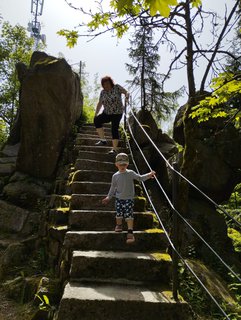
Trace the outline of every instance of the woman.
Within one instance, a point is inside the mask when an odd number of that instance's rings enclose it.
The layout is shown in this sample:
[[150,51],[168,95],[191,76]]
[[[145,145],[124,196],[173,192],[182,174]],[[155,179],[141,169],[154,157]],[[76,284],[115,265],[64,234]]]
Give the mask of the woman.
[[[112,128],[112,145],[113,149],[109,153],[117,154],[119,135],[119,126],[122,116],[124,109],[121,95],[124,94],[127,103],[129,95],[125,89],[119,85],[114,83],[111,77],[107,76],[101,79],[101,83],[103,90],[101,91],[99,101],[97,105],[95,113],[94,122],[96,129],[100,139],[101,140],[95,144],[98,145],[106,145],[107,141],[106,141],[103,127],[103,123],[107,123],[111,122]],[[102,105],[104,108],[103,113],[99,114]]]

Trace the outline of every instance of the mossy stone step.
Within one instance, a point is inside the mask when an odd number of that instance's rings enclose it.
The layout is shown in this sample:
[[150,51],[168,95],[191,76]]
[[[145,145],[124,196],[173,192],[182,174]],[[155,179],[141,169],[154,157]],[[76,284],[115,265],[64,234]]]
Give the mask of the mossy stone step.
[[69,208],[60,208],[58,209],[53,209],[49,210],[48,216],[49,216],[48,220],[49,224],[57,226],[60,225],[66,225],[68,224],[69,216]]
[[110,182],[95,182],[81,181],[76,181],[71,184],[71,190],[73,194],[91,194],[89,193],[99,194],[108,193],[110,186]]
[[110,162],[103,162],[94,160],[84,159],[77,159],[75,163],[75,169],[80,170],[90,170],[105,171],[109,171],[113,172],[113,173],[117,171],[114,161]]
[[74,174],[72,180],[72,182],[78,181],[82,182],[80,181],[100,182],[106,182],[111,183],[113,172],[107,171],[88,170],[77,170]]
[[171,274],[171,258],[169,254],[156,252],[147,253],[137,252],[124,252],[102,251],[74,251],[72,259],[70,275],[71,278],[79,281],[81,279],[96,280],[100,279],[105,280],[117,279],[122,281],[127,280],[143,282],[151,282],[156,281],[157,283],[168,284]]
[[[71,210],[69,214],[69,225],[72,230],[78,230],[87,231],[85,230],[94,231],[113,231],[115,226],[115,219],[116,213],[115,211],[85,210]],[[147,212],[134,212],[134,230],[140,230],[151,229],[153,226],[153,213]],[[123,229],[126,229],[126,223],[123,222]]]
[[[103,193],[104,194],[72,194],[70,201],[70,209],[73,210],[104,210],[102,209],[109,210],[113,210],[114,208],[114,198],[112,198],[108,204],[104,205],[102,203],[102,199],[107,195]],[[134,200],[134,210],[137,211],[145,211],[146,202],[145,198],[141,197],[135,197]]]
[[169,320],[190,320],[188,304],[184,302],[175,302],[172,298],[172,293],[164,289],[148,286],[117,285],[105,283],[92,283],[94,282],[84,283],[71,282],[66,285],[59,309],[57,320],[74,320],[79,319],[81,314],[81,320],[121,320],[125,319],[136,320],[158,320],[162,319]]
[[94,160],[102,162],[110,162],[114,163],[116,155],[100,152],[88,151],[84,151],[80,150],[78,153],[78,158],[81,159],[85,159]]
[[[95,132],[91,132],[87,131],[89,132],[82,131],[82,132],[77,133],[77,136],[75,137],[82,138],[94,138],[98,140],[100,139],[97,133]],[[112,136],[111,133],[105,133],[105,138],[112,140]]]
[[[75,144],[78,145],[93,146],[97,146],[95,145],[99,140],[98,136],[97,138],[87,138],[83,136],[79,137],[77,135],[76,141],[75,139]],[[121,140],[119,140],[119,147],[125,147],[125,142]],[[111,146],[112,145],[112,141],[111,139],[107,139],[107,146]]]
[[[87,145],[80,145],[76,144],[74,148],[75,148],[76,151],[82,150],[80,151],[91,151],[104,153],[108,154],[108,152],[112,149],[112,145],[110,144],[106,146]],[[120,152],[124,152],[128,154],[129,153],[129,149],[127,148],[119,148],[118,150],[119,154]],[[114,160],[116,155],[116,154],[112,154],[113,158]]]
[[[115,158],[114,160],[113,158],[111,162],[103,161],[92,160],[86,159],[82,159],[78,158],[75,163],[75,169],[80,170],[90,170],[105,171],[109,171],[113,172],[113,173],[117,171],[117,167],[115,165]],[[131,163],[128,167],[128,169],[133,170],[134,168],[134,167]]]
[[150,229],[143,231],[135,231],[135,242],[131,244],[126,244],[126,232],[118,233],[111,231],[68,231],[65,236],[64,245],[67,249],[77,250],[81,249],[82,250],[122,251],[142,252],[151,251],[159,251],[165,249],[167,245],[167,240],[165,235],[163,231],[159,229]]

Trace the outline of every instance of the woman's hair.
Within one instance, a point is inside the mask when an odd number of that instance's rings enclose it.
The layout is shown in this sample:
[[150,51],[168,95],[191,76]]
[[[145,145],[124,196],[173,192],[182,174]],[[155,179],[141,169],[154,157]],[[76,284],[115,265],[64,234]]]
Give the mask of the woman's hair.
[[113,79],[109,76],[106,76],[101,79],[101,84],[103,88],[103,84],[106,82],[109,82],[110,83],[112,88],[114,87],[114,83]]

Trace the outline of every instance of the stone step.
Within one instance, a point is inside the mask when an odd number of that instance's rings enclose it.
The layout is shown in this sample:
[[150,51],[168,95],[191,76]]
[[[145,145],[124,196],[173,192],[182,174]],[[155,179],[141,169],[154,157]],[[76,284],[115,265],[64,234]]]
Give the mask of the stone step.
[[[70,201],[70,209],[73,210],[103,210],[112,211],[114,208],[115,204],[115,200],[116,199],[112,198],[109,203],[104,205],[102,203],[102,199],[108,195],[104,193],[102,194],[72,194]],[[146,201],[142,198],[135,197],[134,200],[134,210],[139,212],[141,211],[145,211],[145,209]]]
[[106,182],[111,183],[112,176],[114,172],[108,171],[87,170],[78,170],[74,173],[72,181],[74,182],[77,181],[83,182],[81,181],[100,182]]
[[124,282],[127,280],[143,282],[150,282],[157,281],[163,284],[168,284],[171,276],[171,266],[172,264],[170,255],[165,253],[155,252],[148,253],[134,252],[124,252],[102,251],[74,251],[73,253],[70,274],[70,278],[76,280],[93,280],[98,281],[98,279],[111,281],[112,279],[117,280],[120,282]]
[[[80,136],[82,137],[77,137],[75,141],[76,146],[77,145],[92,146],[97,146],[95,145],[99,140],[100,139],[92,138],[87,138]],[[125,147],[126,144],[125,143],[123,140],[119,140],[119,147]],[[109,139],[107,139],[107,146],[112,146],[112,141]]]
[[[75,145],[75,147],[74,147],[76,151],[88,151],[99,152],[108,154],[108,153],[112,148],[112,146],[111,145],[107,146],[103,146],[87,145]],[[122,152],[129,153],[129,149],[127,148],[119,148],[118,151],[118,153]],[[113,158],[114,160],[115,158],[116,154],[112,154]]]
[[99,210],[104,210],[102,209],[109,210],[113,210],[114,206],[114,198],[112,198],[110,202],[108,204],[104,205],[102,203],[102,199],[107,195],[104,193],[100,194],[72,194],[70,202],[70,209],[73,210]]
[[[83,134],[96,135],[94,136],[98,137],[98,135],[94,127],[93,130],[91,127],[90,129],[86,129],[82,130],[82,129],[79,130],[79,134]],[[109,137],[112,138],[111,130],[109,129],[105,129],[104,132],[105,137]]]
[[[83,131],[83,132],[77,134],[77,137],[80,138],[92,138],[97,140],[98,141],[100,139],[98,135],[93,133],[89,133],[89,132],[87,133]],[[111,134],[107,133],[106,135],[105,133],[105,138],[109,140],[112,140],[112,138]]]
[[99,194],[107,194],[110,188],[110,182],[98,182],[80,181],[76,181],[71,184],[71,190],[72,194],[92,194],[90,193]]
[[169,320],[190,320],[188,304],[184,302],[175,302],[172,298],[172,293],[164,288],[162,289],[157,287],[147,286],[120,285],[116,284],[86,282],[85,283],[69,282],[65,287],[64,293],[60,305],[57,320],[73,320],[80,319],[81,314],[81,320],[123,320],[127,319],[134,320],[158,320],[162,319]]
[[[105,161],[99,161],[95,160],[83,159],[78,158],[75,163],[75,169],[78,170],[88,170],[107,171],[115,172],[118,170],[116,166],[115,165],[115,159],[111,159],[113,160],[109,162]],[[134,167],[131,163],[128,167],[128,169],[133,170],[134,168]]]
[[[115,226],[115,219],[116,213],[115,211],[85,210],[71,210],[69,214],[69,225],[71,229],[79,230],[100,231],[113,231]],[[134,230],[140,230],[151,229],[153,226],[153,213],[149,212],[134,212]],[[123,223],[123,228],[126,229],[126,223]]]
[[105,162],[114,162],[115,160],[115,155],[110,154],[101,152],[88,151],[84,151],[80,150],[78,154],[78,158],[82,159],[86,159],[100,161]]
[[[88,123],[84,124],[84,125],[79,128],[81,129],[90,129],[88,128],[92,129],[96,129],[94,123]],[[104,130],[107,129],[111,129],[111,123],[104,123],[103,126]]]
[[15,170],[15,164],[13,163],[0,163],[0,176],[3,176],[12,174]]
[[[94,160],[84,159],[77,159],[75,163],[75,169],[80,170],[90,170],[105,171],[109,171],[113,172],[117,171],[114,161],[110,162],[103,162]],[[115,160],[114,158],[113,160]]]
[[167,240],[165,235],[163,231],[159,229],[151,229],[143,231],[134,231],[135,238],[135,242],[131,244],[126,244],[126,232],[118,233],[111,231],[68,231],[65,236],[64,244],[66,248],[73,250],[83,250],[118,251],[146,252],[147,251],[159,251],[165,249],[167,245]]
[[17,157],[13,157],[15,156],[11,157],[0,157],[0,164],[15,164],[17,159]]
[[61,225],[66,225],[68,224],[69,216],[69,210],[67,207],[66,209],[62,208],[60,209],[50,209],[48,213],[48,220],[49,224],[56,226]]

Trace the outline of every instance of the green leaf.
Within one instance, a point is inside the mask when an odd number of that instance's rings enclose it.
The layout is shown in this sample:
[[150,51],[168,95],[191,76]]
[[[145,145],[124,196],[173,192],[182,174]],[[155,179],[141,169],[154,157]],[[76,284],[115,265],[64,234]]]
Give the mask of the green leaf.
[[199,8],[197,7],[201,6],[202,2],[201,0],[193,0],[192,2],[192,6],[195,7]]
[[78,37],[78,33],[77,31],[73,31],[72,29],[72,31],[64,29],[57,31],[57,33],[58,35],[63,36],[65,37],[67,41],[67,45],[69,48],[73,48],[77,43]]
[[144,0],[145,7],[149,7],[150,11],[150,13],[152,16],[156,15],[158,11],[159,11],[162,16],[167,17],[169,16],[170,12],[171,6],[177,5],[177,0]]
[[46,305],[50,305],[50,303],[48,297],[45,295],[43,295],[43,299],[44,299]]

